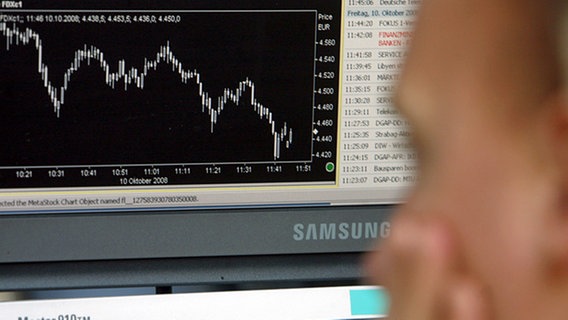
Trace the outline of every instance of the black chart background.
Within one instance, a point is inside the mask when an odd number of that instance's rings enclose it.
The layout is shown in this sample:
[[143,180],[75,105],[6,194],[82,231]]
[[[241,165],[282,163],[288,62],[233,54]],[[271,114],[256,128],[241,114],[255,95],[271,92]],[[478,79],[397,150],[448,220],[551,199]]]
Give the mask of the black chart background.
[[[205,89],[215,101],[225,88],[236,89],[239,82],[247,78],[254,82],[256,99],[272,112],[279,129],[285,122],[293,131],[293,143],[289,149],[282,147],[280,157],[275,160],[273,138],[267,120],[259,118],[247,101],[250,96],[246,92],[238,105],[228,102],[211,134],[209,116],[202,112],[198,88],[191,79],[186,85],[167,63],[162,63],[157,70],[149,72],[142,90],[131,84],[125,92],[119,81],[115,90],[106,85],[104,72],[97,62],[82,66],[69,83],[59,117],[55,113],[38,71],[37,52],[33,45],[12,45],[7,52],[3,35],[0,48],[0,168],[40,168],[145,165],[149,166],[266,163],[312,163],[314,169],[308,172],[287,170],[285,176],[270,181],[335,181],[335,173],[325,171],[326,160],[313,158],[313,149],[314,93],[315,41],[317,37],[317,10],[335,14],[334,34],[329,35],[339,40],[340,1],[310,1],[291,0],[284,2],[249,1],[166,1],[135,3],[128,1],[101,2],[49,1],[27,1],[26,8],[68,9],[59,13],[54,9],[45,14],[89,15],[89,10],[128,9],[131,16],[146,13],[138,10],[142,7],[163,10],[155,15],[176,15],[181,17],[181,23],[109,23],[103,24],[23,23],[15,25],[23,32],[28,27],[38,34],[42,41],[44,63],[49,66],[49,79],[56,88],[62,87],[64,73],[69,67],[77,50],[93,45],[103,52],[112,72],[116,72],[120,60],[126,61],[126,69],[143,67],[144,59],[153,60],[160,48],[168,43],[185,70],[197,70]],[[70,182],[61,185],[113,185],[117,182],[102,180],[97,182]],[[267,180],[258,172],[242,182],[261,182]],[[0,171],[0,180],[6,180],[13,173]],[[48,186],[52,181],[35,184],[30,182],[28,186]],[[208,9],[204,11],[181,12],[172,8],[183,10]],[[327,130],[333,135],[337,132],[335,125]],[[336,79],[331,85],[339,92]],[[179,180],[180,185],[194,182]],[[335,145],[325,148],[335,152]],[[338,74],[338,63],[332,67]],[[201,179],[198,183],[208,183],[207,179]],[[334,54],[338,57],[339,43]],[[215,182],[224,182],[218,176]],[[4,186],[17,186],[7,182]],[[336,95],[325,98],[337,99]]]
[[[4,75],[1,82],[0,135],[6,138],[0,149],[0,165],[37,166],[148,163],[183,163],[273,161],[273,138],[266,120],[261,120],[251,107],[246,92],[239,106],[229,102],[211,134],[209,116],[201,111],[201,103],[195,83],[184,84],[168,64],[162,63],[156,72],[149,71],[143,90],[130,85],[126,92],[119,82],[114,90],[105,83],[103,70],[94,61],[87,67],[85,62],[71,80],[58,119],[37,71],[37,53],[33,46],[14,46],[8,51],[0,49],[0,73]],[[73,53],[78,49],[93,44],[103,52],[113,71],[118,69],[118,61],[124,59],[128,67],[142,69],[144,58],[153,59],[161,46],[169,41],[172,51],[184,64],[186,70],[198,70],[205,89],[214,98],[222,96],[224,88],[236,89],[239,82],[248,78],[254,82],[257,100],[270,109],[278,123],[286,122],[294,130],[295,142],[290,150],[283,150],[280,160],[309,160],[312,102],[315,13],[184,13],[180,24],[137,24],[135,28],[126,24],[69,26],[66,31],[61,24],[25,24],[39,34],[43,43],[44,61],[49,67],[49,78],[56,87],[61,87],[63,75],[73,60]]]

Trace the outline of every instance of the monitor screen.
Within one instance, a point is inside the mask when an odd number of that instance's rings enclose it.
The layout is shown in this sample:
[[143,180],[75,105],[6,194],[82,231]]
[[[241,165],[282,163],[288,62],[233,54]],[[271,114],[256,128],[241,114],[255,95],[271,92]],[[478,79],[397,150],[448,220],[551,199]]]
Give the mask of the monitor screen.
[[0,263],[15,263],[332,253],[364,251],[374,240],[388,236],[391,206],[399,203],[415,179],[415,154],[408,140],[409,127],[393,105],[392,96],[410,38],[418,0],[251,0],[86,1],[46,0],[0,1]]
[[301,319],[324,320],[342,319],[347,320],[364,319],[368,320],[385,318],[388,311],[388,296],[385,289],[380,287],[354,286],[342,286],[338,287],[280,289],[274,290],[250,290],[234,292],[221,292],[189,293],[170,295],[150,295],[84,298],[7,302],[0,303],[0,310],[5,319],[59,319],[88,319],[111,320],[123,318],[145,320],[150,320],[167,318],[173,320],[198,319],[218,320],[235,319],[262,320],[266,319],[279,320]]

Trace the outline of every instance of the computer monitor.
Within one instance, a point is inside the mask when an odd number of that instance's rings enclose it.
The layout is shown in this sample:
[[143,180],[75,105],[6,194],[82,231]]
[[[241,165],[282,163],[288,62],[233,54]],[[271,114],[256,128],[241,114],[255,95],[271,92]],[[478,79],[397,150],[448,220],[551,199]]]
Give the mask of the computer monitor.
[[410,129],[394,107],[392,97],[410,38],[418,0],[265,0],[139,1],[1,0],[0,5],[0,280],[0,290],[72,287],[281,280],[353,279],[359,276],[358,256],[390,233],[389,215],[415,180],[415,154],[408,140]]

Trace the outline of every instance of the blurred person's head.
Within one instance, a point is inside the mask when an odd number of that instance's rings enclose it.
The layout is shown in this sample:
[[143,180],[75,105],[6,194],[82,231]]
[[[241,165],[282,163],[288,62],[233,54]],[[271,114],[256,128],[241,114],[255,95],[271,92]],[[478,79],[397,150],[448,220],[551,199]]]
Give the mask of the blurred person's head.
[[[552,9],[536,2],[507,12],[506,1],[494,1],[495,5],[486,6],[488,2],[482,1],[464,7],[465,0],[425,0],[412,49],[402,79],[398,98],[403,112],[414,126],[416,144],[421,160],[418,184],[398,214],[401,219],[408,216],[439,217],[451,226],[458,244],[464,270],[481,283],[496,317],[500,319],[568,319],[568,105],[561,92],[560,69],[555,40],[551,30],[556,30],[550,18]],[[396,217],[392,233],[397,232]]]

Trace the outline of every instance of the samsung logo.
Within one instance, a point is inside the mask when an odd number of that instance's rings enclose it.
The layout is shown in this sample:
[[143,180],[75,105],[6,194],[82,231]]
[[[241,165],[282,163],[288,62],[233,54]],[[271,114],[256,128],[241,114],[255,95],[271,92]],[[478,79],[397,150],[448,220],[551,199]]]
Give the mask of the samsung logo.
[[293,239],[297,241],[324,240],[357,240],[370,239],[387,238],[390,233],[390,222],[358,222],[346,223],[332,223],[306,224],[298,223],[293,226]]

